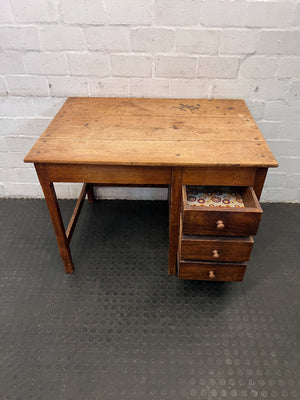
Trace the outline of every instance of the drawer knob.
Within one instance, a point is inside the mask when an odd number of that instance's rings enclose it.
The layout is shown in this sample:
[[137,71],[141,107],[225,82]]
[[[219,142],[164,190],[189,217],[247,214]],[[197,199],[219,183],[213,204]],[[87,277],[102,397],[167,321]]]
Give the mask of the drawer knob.
[[217,223],[217,229],[221,229],[220,230],[225,228],[225,226],[222,220],[218,220]]
[[214,279],[216,276],[214,272],[215,271],[210,270],[212,271],[209,271],[209,278]]
[[212,256],[215,258],[219,258],[219,255],[218,250],[212,250]]

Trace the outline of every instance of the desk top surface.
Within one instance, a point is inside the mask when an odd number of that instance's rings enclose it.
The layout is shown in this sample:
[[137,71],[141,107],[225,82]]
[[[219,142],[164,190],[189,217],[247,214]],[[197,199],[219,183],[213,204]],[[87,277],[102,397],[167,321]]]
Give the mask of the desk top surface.
[[25,158],[24,162],[111,165],[178,166],[212,166],[277,167],[277,163],[243,100],[165,99],[108,98],[69,98]]

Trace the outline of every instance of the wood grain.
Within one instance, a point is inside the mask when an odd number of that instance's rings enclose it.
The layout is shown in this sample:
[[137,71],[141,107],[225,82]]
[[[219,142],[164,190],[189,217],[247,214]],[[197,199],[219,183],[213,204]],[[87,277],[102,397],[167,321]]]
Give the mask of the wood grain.
[[69,98],[44,133],[25,158],[24,162],[74,164],[166,166],[230,166],[253,167],[275,167],[277,163],[263,138],[245,103],[241,100],[153,99],[87,98]]
[[45,166],[40,164],[41,165],[35,165],[36,170],[41,186],[43,190],[55,233],[59,249],[60,254],[63,261],[64,267],[66,273],[73,273],[74,269],[71,253],[63,222],[60,210],[55,191],[53,183],[49,179]]
[[[220,261],[227,261],[244,262],[249,260],[254,241],[253,241],[252,237],[225,237],[203,236],[183,235],[181,238],[181,258],[187,260],[195,260]],[[213,251],[216,250],[218,257],[214,257]]]
[[118,140],[100,140],[40,138],[25,159],[25,162],[52,163],[69,163],[113,165],[177,166],[231,166],[250,167],[257,166],[261,167],[274,166],[274,158],[265,142],[211,141],[172,141],[168,140],[164,141]]
[[181,205],[182,179],[182,168],[173,168],[172,171],[170,189],[169,225],[169,250],[168,269],[168,273],[173,276],[176,272],[176,262],[178,246],[179,238],[180,213]]
[[47,164],[45,166],[50,179],[55,182],[87,182],[96,184],[100,184],[139,185],[155,185],[167,185],[170,183],[171,169],[168,167],[153,167],[133,166],[95,165],[73,164]]
[[[179,279],[201,280],[212,281],[242,281],[246,270],[246,263],[224,263],[202,262],[185,261],[179,260],[178,263],[179,267],[178,276]],[[209,276],[213,275],[213,277]]]

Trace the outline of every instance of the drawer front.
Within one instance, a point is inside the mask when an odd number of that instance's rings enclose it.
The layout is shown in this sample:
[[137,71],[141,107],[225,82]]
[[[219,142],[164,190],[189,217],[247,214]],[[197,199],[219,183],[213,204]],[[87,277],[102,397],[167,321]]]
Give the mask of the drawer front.
[[195,236],[182,235],[180,245],[181,249],[181,259],[188,260],[222,261],[240,262],[249,260],[254,241],[253,241],[252,237],[239,237],[235,238],[225,237]]
[[245,208],[204,207],[190,206],[187,203],[185,187],[183,187],[183,206],[182,215],[183,213],[182,230],[183,234],[202,235],[213,235],[236,236],[245,236],[256,235],[262,215],[262,210],[256,197],[253,188],[244,188],[242,196],[245,204]]
[[242,281],[246,270],[246,263],[221,263],[199,262],[186,261],[178,260],[178,278],[181,279],[197,280],[216,281]]

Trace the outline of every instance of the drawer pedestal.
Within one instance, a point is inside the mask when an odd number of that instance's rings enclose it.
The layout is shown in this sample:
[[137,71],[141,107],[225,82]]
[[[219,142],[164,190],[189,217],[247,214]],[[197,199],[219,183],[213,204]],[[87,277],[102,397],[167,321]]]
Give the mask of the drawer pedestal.
[[242,199],[242,206],[237,208],[233,207],[190,205],[188,201],[186,186],[182,187],[182,206],[179,237],[178,260],[178,279],[191,279],[217,281],[242,281],[246,270],[247,262],[250,258],[251,253],[254,242],[252,236],[255,235],[258,229],[262,214],[262,210],[252,187],[237,188],[241,195]]

